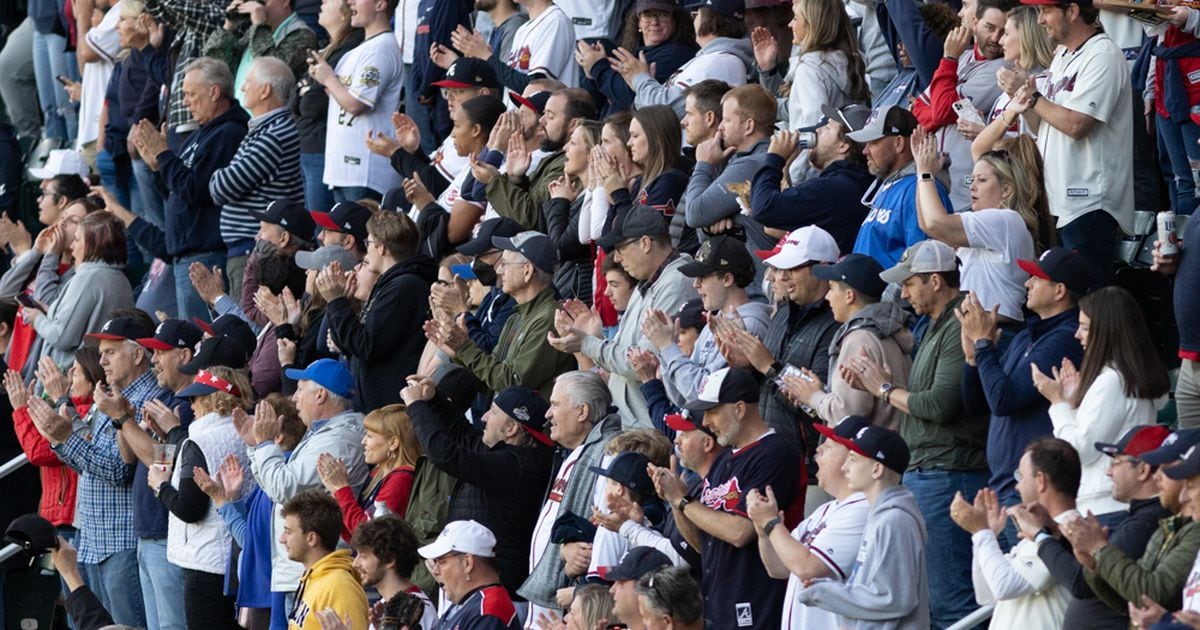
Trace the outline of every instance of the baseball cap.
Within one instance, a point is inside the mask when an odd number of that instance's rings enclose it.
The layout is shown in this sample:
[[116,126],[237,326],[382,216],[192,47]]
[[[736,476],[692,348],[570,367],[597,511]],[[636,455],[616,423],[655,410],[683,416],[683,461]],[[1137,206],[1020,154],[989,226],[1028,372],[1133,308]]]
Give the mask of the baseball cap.
[[553,448],[555,444],[544,432],[547,411],[549,407],[545,400],[534,390],[518,386],[511,386],[496,394],[493,403],[522,426],[527,433],[541,443]]
[[880,300],[887,285],[879,275],[884,272],[882,267],[877,260],[870,256],[851,253],[835,264],[816,265],[812,270],[813,276],[820,280],[835,281],[847,284],[856,291],[875,300]]
[[433,542],[418,549],[418,553],[425,559],[435,559],[453,552],[468,554],[483,557],[494,557],[495,553],[496,538],[493,532],[485,526],[474,520],[460,520],[447,523],[439,535]]
[[1073,3],[1082,6],[1080,7],[1090,6],[1093,4],[1091,0],[1020,0],[1021,4],[1029,5],[1054,6],[1062,6]]
[[824,435],[844,445],[855,453],[874,460],[897,473],[902,474],[907,470],[910,459],[909,447],[899,433],[876,425],[867,424],[859,427],[852,437],[843,437],[837,432],[818,424],[814,427]]
[[603,568],[600,577],[605,580],[610,582],[629,580],[636,580],[653,571],[673,564],[669,557],[653,547],[639,546],[631,549],[623,556],[617,565]]
[[1036,261],[1026,260],[1018,260],[1019,267],[1030,275],[1066,285],[1067,289],[1079,295],[1083,295],[1098,287],[1100,283],[1097,275],[1089,264],[1078,251],[1056,246],[1045,250]]
[[437,87],[455,89],[484,88],[499,89],[500,85],[495,72],[486,60],[470,57],[458,57],[445,72],[444,78],[431,84]]
[[526,97],[514,91],[509,91],[509,96],[512,101],[520,106],[526,107],[536,112],[539,116],[544,113],[545,107],[552,94],[548,91],[542,91],[536,92]]
[[10,542],[21,546],[25,552],[31,555],[40,555],[58,548],[58,538],[56,529],[47,519],[33,513],[20,516],[12,520],[5,531],[5,539]]
[[310,211],[310,214],[318,226],[331,231],[346,233],[355,237],[360,244],[365,242],[367,235],[367,223],[372,214],[370,209],[356,202],[347,201],[335,204],[329,212]]
[[217,392],[226,392],[236,397],[241,395],[240,391],[235,385],[205,369],[200,369],[192,382],[174,395],[185,398],[202,396]]
[[787,234],[781,244],[779,252],[764,260],[765,264],[770,265],[778,269],[792,269],[809,262],[835,262],[840,256],[840,251],[834,238],[825,230],[815,225],[810,225],[792,231]]
[[679,322],[680,328],[704,328],[706,325],[705,312],[701,298],[693,298],[682,304],[675,317]]
[[661,11],[670,13],[680,6],[678,3],[672,0],[637,0],[635,7],[635,14],[639,14],[650,11]]
[[759,403],[759,384],[752,374],[745,368],[727,367],[710,374],[703,379],[699,388],[696,400],[684,406],[686,410],[702,412],[722,404],[741,402],[754,403]]
[[217,365],[238,369],[245,368],[248,364],[251,352],[235,339],[227,336],[214,336],[203,340],[200,344],[199,349],[193,359],[178,366],[177,370],[182,374],[195,375],[202,369]]
[[893,105],[885,110],[874,109],[861,128],[848,134],[847,137],[856,142],[865,143],[880,139],[889,136],[910,136],[919,124],[913,114],[902,107]]
[[1124,455],[1139,457],[1143,454],[1158,449],[1166,438],[1172,433],[1165,425],[1138,425],[1129,429],[1116,444],[1095,442],[1095,448],[1102,453],[1111,457],[1117,455]]
[[607,468],[600,466],[589,466],[591,471],[601,476],[608,478],[645,495],[654,495],[654,485],[647,472],[647,466],[651,461],[643,454],[629,451],[618,454],[612,459]]
[[204,332],[213,337],[228,337],[238,342],[241,347],[252,353],[258,344],[257,336],[246,321],[233,314],[225,314],[214,319],[210,324],[197,318],[192,319]]
[[755,250],[755,256],[764,261],[781,252],[785,242],[786,242],[788,235],[786,234],[780,238],[772,249],[764,250]]
[[864,128],[871,114],[871,109],[865,105],[857,104],[847,105],[839,109],[826,104],[820,106],[823,114],[822,120],[817,124],[807,128],[800,129],[800,131],[814,131],[833,120],[838,122],[847,128],[847,133],[858,131]]
[[43,167],[29,169],[29,174],[35,179],[49,179],[59,175],[70,174],[75,174],[85,178],[89,175],[89,168],[81,152],[70,149],[57,149],[50,152]]
[[732,273],[739,286],[753,281],[755,273],[753,262],[744,242],[731,236],[722,234],[708,239],[700,247],[693,261],[682,265],[678,270],[686,277],[697,278],[716,273]]
[[820,433],[831,440],[840,444],[847,445],[847,440],[852,440],[861,428],[870,424],[869,420],[863,416],[859,415],[847,415],[833,427],[823,423],[814,423],[814,428]]
[[203,338],[203,331],[198,327],[190,322],[178,319],[168,319],[161,322],[155,330],[153,336],[142,338],[135,340],[141,345],[152,350],[169,350],[179,348],[194,348]]
[[696,422],[691,419],[686,411],[684,413],[676,414],[666,414],[664,417],[665,424],[670,428],[678,432],[682,432],[698,430],[716,439],[716,435],[708,428],[704,426],[702,422]]
[[1194,444],[1183,453],[1179,459],[1179,464],[1161,470],[1168,477],[1175,480],[1184,480],[1200,474],[1200,445]]
[[256,219],[281,226],[288,232],[307,241],[311,240],[316,231],[316,225],[312,216],[304,207],[302,203],[288,199],[276,199],[268,204],[265,210],[253,209],[248,212]]
[[940,241],[929,239],[917,243],[906,249],[898,263],[891,268],[880,273],[880,278],[886,282],[900,284],[912,276],[919,273],[933,273],[955,271],[958,267],[955,250],[948,245]]
[[1200,428],[1178,430],[1168,435],[1157,449],[1143,453],[1140,457],[1141,460],[1152,465],[1160,466],[1176,461],[1191,447],[1200,442]]
[[557,260],[556,250],[550,238],[545,234],[531,230],[522,232],[510,237],[493,237],[492,242],[496,248],[519,253],[529,260],[535,267],[547,273],[554,273]]
[[738,20],[744,19],[745,5],[744,0],[705,0],[701,6],[706,7],[721,15]]
[[141,319],[120,317],[107,320],[98,333],[91,333],[85,336],[90,338],[102,340],[129,340],[134,341],[153,336],[154,332],[151,328],[147,327]]
[[353,253],[343,247],[335,245],[321,247],[313,251],[298,251],[295,255],[295,262],[298,267],[307,270],[321,270],[333,262],[339,262],[344,271],[352,269],[358,262]]
[[453,410],[460,414],[466,413],[471,407],[479,391],[480,385],[478,381],[471,372],[460,365],[449,362],[444,362],[430,375],[435,384],[438,395],[446,399]]
[[456,252],[469,256],[478,256],[495,248],[492,241],[493,237],[512,237],[524,231],[523,227],[513,219],[506,217],[498,217],[481,222],[477,234],[470,240],[457,247]]
[[312,381],[334,394],[343,398],[352,398],[354,387],[354,378],[342,363],[329,357],[316,360],[303,370],[295,369],[288,369],[284,371],[288,378],[298,381],[303,380]]
[[630,209],[618,225],[614,224],[609,233],[601,237],[597,242],[605,251],[610,252],[624,241],[645,236],[660,236],[669,234],[668,225],[663,213],[649,206],[639,204]]

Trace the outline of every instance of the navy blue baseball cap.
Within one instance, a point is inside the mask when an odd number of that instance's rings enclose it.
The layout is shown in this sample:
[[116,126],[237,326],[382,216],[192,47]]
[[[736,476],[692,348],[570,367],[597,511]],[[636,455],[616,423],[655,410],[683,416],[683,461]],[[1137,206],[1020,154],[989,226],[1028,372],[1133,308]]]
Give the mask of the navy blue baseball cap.
[[546,273],[553,274],[557,263],[557,254],[552,240],[545,234],[530,230],[508,237],[493,236],[492,243],[496,248],[519,253],[527,259],[537,268]]
[[241,396],[242,392],[232,383],[206,370],[198,370],[193,382],[175,394],[179,397],[186,398],[202,396],[218,392],[224,392],[236,397]]
[[545,107],[549,99],[552,95],[550,91],[542,91],[536,92],[526,97],[515,91],[509,91],[509,96],[512,101],[520,106],[526,107],[536,112],[539,116],[544,113]]
[[209,323],[197,318],[192,319],[204,332],[213,337],[229,337],[238,342],[243,348],[252,353],[258,344],[257,336],[246,321],[233,314],[225,314],[218,317]]
[[290,233],[306,241],[311,241],[316,231],[316,224],[313,218],[300,202],[289,199],[277,199],[269,203],[265,210],[251,209],[249,212],[255,219],[280,226]]
[[1094,446],[1100,452],[1111,457],[1118,455],[1125,455],[1139,458],[1144,454],[1160,448],[1164,441],[1171,433],[1170,429],[1164,425],[1138,425],[1131,428],[1115,443],[1095,442]]
[[510,386],[497,394],[493,400],[495,405],[521,425],[528,434],[543,444],[554,448],[555,444],[545,433],[546,415],[550,405],[534,390],[519,386]]
[[901,475],[907,470],[910,460],[910,449],[899,433],[876,425],[867,424],[859,427],[852,437],[844,437],[836,431],[825,428],[818,424],[814,427],[825,436],[844,445],[853,452],[878,462]]
[[818,265],[812,268],[812,273],[817,279],[845,283],[859,293],[876,301],[881,298],[888,284],[879,277],[884,270],[881,265],[874,257],[861,254],[849,254],[837,263]]
[[297,381],[304,380],[312,381],[334,394],[343,398],[351,398],[354,390],[354,378],[344,365],[338,361],[330,358],[323,358],[313,362],[306,369],[286,369],[285,373],[287,377]]
[[367,223],[372,215],[371,210],[365,206],[353,201],[336,203],[329,212],[310,211],[311,216],[317,225],[326,230],[350,234],[361,244],[365,243],[367,236]]
[[456,252],[469,256],[476,257],[496,248],[493,244],[493,237],[511,237],[524,231],[523,227],[513,219],[506,217],[498,217],[484,221],[480,224],[477,234],[470,240],[457,247]]
[[823,423],[814,423],[814,428],[820,433],[831,440],[840,444],[845,445],[847,440],[852,440],[861,428],[870,425],[870,421],[865,417],[858,415],[850,415],[845,417],[832,427]]
[[745,9],[745,4],[744,0],[705,0],[700,6],[708,8],[721,15],[738,20],[744,19]]
[[589,469],[599,475],[604,476],[644,495],[654,495],[655,491],[653,483],[647,471],[647,466],[650,462],[649,458],[640,453],[632,452],[623,452],[614,457],[607,468],[600,466],[590,466]]
[[738,286],[745,286],[752,282],[755,274],[754,264],[745,242],[728,235],[722,234],[708,239],[701,245],[693,261],[679,267],[679,272],[686,277],[699,278],[718,273],[732,273]]
[[1064,284],[1071,292],[1083,296],[1101,285],[1100,279],[1088,261],[1077,250],[1069,250],[1059,245],[1045,250],[1037,260],[1018,260],[1019,267],[1030,275],[1050,281]]
[[201,370],[214,365],[218,365],[236,369],[246,368],[253,349],[248,349],[231,337],[218,336],[205,339],[200,343],[199,348],[192,360],[178,366],[177,370],[182,374],[195,375]]
[[153,329],[147,327],[142,319],[120,317],[107,320],[98,333],[88,333],[86,337],[102,340],[126,340],[135,341],[152,336],[154,333]]
[[178,319],[166,319],[159,324],[151,337],[140,338],[136,340],[142,346],[152,350],[167,350],[185,348],[195,348],[203,338],[203,331],[193,323]]
[[470,57],[459,57],[450,66],[442,79],[431,84],[436,87],[454,89],[486,88],[499,89],[500,85],[495,72],[486,60]]
[[1183,454],[1179,459],[1179,464],[1164,468],[1161,471],[1168,477],[1175,480],[1184,480],[1195,476],[1200,475],[1200,444],[1192,444]]
[[1139,458],[1149,464],[1159,466],[1178,461],[1188,449],[1200,442],[1200,428],[1178,430],[1168,435],[1157,449],[1143,453]]
[[679,310],[675,315],[675,319],[678,321],[681,328],[692,328],[703,329],[707,324],[702,299],[697,297],[690,300],[681,305]]
[[600,572],[600,578],[611,582],[627,580],[636,580],[653,571],[673,564],[669,557],[652,547],[644,546],[639,546],[631,549],[624,555],[616,566],[603,567]]
[[759,384],[753,375],[745,368],[727,367],[710,374],[702,380],[696,400],[684,406],[688,411],[702,412],[722,404],[741,402],[755,404],[759,403]]

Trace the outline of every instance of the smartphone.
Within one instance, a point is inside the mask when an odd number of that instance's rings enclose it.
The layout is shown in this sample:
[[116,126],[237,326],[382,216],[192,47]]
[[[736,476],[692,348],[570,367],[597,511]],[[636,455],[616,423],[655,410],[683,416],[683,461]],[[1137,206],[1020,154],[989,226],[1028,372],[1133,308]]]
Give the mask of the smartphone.
[[473,280],[477,277],[472,268],[471,264],[467,263],[452,265],[450,269],[454,275],[463,279],[464,280]]
[[25,293],[19,293],[16,297],[16,301],[27,308],[42,310],[44,307],[30,296]]
[[73,83],[66,75],[58,75],[55,77],[58,82],[64,86],[67,86]]
[[981,114],[974,106],[971,100],[967,98],[963,98],[953,103],[952,107],[958,116],[959,119],[968,122],[982,125],[986,124]]

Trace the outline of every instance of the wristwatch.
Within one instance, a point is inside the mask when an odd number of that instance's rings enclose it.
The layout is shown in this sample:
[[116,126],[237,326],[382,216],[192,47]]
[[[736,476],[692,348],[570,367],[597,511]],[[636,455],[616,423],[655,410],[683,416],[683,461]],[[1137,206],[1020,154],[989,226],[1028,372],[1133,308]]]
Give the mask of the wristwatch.
[[975,341],[973,345],[976,352],[989,348],[992,344],[991,340],[982,338]]
[[1030,96],[1029,108],[1032,109],[1036,104],[1043,96],[1041,92],[1035,90]]
[[893,384],[889,382],[885,382],[881,384],[877,393],[877,397],[884,399],[885,403],[887,401],[888,397],[894,388]]
[[131,418],[127,413],[117,418],[112,418],[110,421],[112,426],[115,430],[120,431],[125,422],[129,421]]
[[774,528],[781,523],[780,518],[776,517],[766,523],[763,527],[763,537],[769,537]]
[[691,501],[690,497],[684,496],[678,501],[676,505],[676,509],[679,513],[683,513],[685,508]]

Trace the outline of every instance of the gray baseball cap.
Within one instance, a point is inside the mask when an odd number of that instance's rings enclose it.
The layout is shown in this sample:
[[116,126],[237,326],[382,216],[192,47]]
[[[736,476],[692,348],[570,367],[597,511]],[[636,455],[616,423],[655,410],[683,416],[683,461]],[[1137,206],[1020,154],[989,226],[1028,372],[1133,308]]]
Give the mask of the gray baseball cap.
[[955,250],[944,242],[930,239],[919,242],[909,247],[896,265],[880,274],[880,278],[887,282],[898,284],[918,273],[934,273],[955,271],[958,267]]
[[351,252],[340,246],[331,245],[322,247],[312,252],[298,251],[295,255],[295,263],[301,268],[307,270],[320,270],[334,262],[339,262],[344,270],[351,270],[359,261]]

